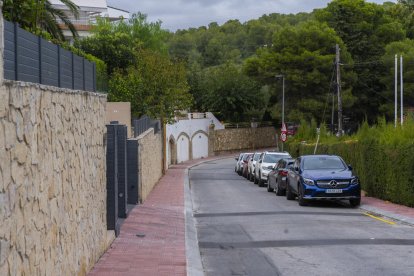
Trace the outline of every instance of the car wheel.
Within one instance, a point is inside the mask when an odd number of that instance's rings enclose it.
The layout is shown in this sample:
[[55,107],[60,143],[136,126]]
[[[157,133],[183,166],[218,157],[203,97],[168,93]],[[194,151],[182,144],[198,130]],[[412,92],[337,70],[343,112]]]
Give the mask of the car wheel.
[[307,201],[308,200],[304,199],[303,190],[302,186],[299,183],[298,192],[298,204],[301,206],[307,206]]
[[294,194],[291,192],[290,188],[289,183],[287,183],[286,192],[286,199],[289,200],[294,200],[295,198]]
[[361,199],[359,198],[355,198],[357,199],[350,199],[349,201],[351,206],[354,207],[358,207],[360,205],[361,201]]
[[261,178],[261,173],[259,172],[258,186],[261,187],[263,187],[263,182]]
[[269,179],[268,177],[267,184],[267,191],[269,192],[273,192],[274,190],[275,189],[271,188]]
[[275,191],[277,196],[281,196],[285,194],[283,192],[280,188],[279,183],[277,180],[275,187]]

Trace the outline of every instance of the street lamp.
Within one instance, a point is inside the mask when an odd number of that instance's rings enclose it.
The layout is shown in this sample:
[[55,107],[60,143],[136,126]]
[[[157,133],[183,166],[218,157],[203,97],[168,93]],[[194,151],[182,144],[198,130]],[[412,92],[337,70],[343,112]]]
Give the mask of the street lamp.
[[282,78],[282,126],[285,123],[284,118],[284,108],[285,102],[284,104],[285,100],[285,79],[284,75],[277,75],[274,77],[278,78]]
[[[285,123],[284,118],[284,113],[285,97],[285,79],[284,75],[275,75],[276,78],[279,79],[277,78],[282,78],[282,127],[283,127]],[[283,148],[284,144],[282,141],[282,150],[283,152]]]

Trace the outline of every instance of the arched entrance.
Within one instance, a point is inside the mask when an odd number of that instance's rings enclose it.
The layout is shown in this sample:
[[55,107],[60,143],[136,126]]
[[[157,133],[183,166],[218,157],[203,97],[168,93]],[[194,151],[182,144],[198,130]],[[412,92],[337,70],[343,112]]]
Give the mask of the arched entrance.
[[195,159],[203,158],[208,157],[208,137],[207,133],[201,130],[199,131],[198,131],[193,135],[191,140],[192,144],[192,158]]
[[189,136],[185,133],[181,133],[178,137],[176,144],[177,144],[177,163],[181,163],[190,159],[190,140]]
[[168,145],[169,147],[167,161],[168,159],[168,165],[175,164],[177,164],[177,148],[175,140],[173,136],[171,134]]

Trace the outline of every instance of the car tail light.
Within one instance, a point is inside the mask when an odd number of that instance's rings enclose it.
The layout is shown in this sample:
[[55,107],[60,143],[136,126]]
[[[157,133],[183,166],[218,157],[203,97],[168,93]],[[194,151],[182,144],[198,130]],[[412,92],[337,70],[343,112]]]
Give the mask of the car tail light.
[[282,176],[287,176],[288,174],[288,172],[283,170],[279,171],[279,174]]

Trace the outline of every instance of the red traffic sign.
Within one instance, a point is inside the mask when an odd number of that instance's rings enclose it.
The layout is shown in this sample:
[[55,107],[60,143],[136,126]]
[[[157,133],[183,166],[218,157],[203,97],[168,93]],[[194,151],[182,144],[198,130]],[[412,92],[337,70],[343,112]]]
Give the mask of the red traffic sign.
[[287,132],[286,124],[284,123],[282,123],[281,133],[282,132]]
[[287,138],[287,136],[286,132],[281,132],[280,138],[282,142],[286,142]]

